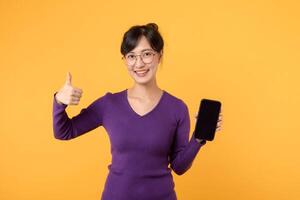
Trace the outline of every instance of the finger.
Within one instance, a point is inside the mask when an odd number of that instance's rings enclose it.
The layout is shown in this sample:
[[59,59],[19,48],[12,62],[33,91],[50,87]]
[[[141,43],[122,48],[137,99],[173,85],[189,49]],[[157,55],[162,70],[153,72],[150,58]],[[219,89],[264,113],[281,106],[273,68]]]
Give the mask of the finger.
[[82,97],[82,94],[80,93],[76,93],[74,92],[70,95],[73,97]]
[[80,99],[80,97],[72,96],[72,101],[79,101]]
[[79,103],[79,101],[77,100],[74,101],[73,99],[70,104],[73,105],[78,105]]
[[72,77],[70,72],[67,73],[66,82],[65,83],[69,85],[72,85],[71,81],[72,83]]
[[83,94],[81,93],[83,93],[81,89],[77,89],[75,88],[72,90],[72,94],[81,95]]
[[77,93],[83,93],[83,90],[79,88],[74,87],[73,90],[74,91]]

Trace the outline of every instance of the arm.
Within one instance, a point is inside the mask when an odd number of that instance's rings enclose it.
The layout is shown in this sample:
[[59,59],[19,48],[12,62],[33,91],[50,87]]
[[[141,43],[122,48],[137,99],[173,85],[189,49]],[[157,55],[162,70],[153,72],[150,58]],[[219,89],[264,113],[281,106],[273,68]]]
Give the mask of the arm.
[[65,110],[68,105],[61,103],[56,100],[55,96],[57,92],[53,95],[53,124],[54,138],[62,140],[69,140],[79,136],[98,127],[102,125],[103,121],[103,114],[105,106],[105,96],[100,97],[92,103],[86,108],[83,108],[78,115],[75,116],[70,119],[67,114]]
[[190,122],[189,113],[188,108],[184,102],[183,101],[183,105],[180,113],[176,131],[174,140],[171,153],[170,155],[170,159],[171,167],[173,170],[177,175],[181,175],[185,173],[192,165],[193,161],[195,158],[197,154],[200,149],[206,142],[205,140],[203,141],[198,142],[194,135],[194,131],[191,139],[189,142]]

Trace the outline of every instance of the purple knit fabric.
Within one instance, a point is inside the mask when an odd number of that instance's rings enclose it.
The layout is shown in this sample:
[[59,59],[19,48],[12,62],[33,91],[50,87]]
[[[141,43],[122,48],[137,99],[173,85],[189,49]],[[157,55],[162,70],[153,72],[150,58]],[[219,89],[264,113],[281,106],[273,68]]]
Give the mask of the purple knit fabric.
[[184,101],[176,97],[164,90],[161,98],[156,106],[149,112],[145,115],[141,116],[134,111],[130,105],[127,98],[127,89],[124,90],[114,93],[108,92],[97,99],[88,106],[82,109],[79,114],[71,118],[69,118],[65,110],[68,105],[62,104],[58,104],[55,99],[55,93],[53,97],[53,125],[54,137],[61,140],[69,140],[88,132],[100,126],[104,127],[110,139],[112,160],[108,167],[109,171],[102,194],[101,200],[177,200],[175,185],[173,181],[172,170],[178,175],[184,174],[192,165],[193,161],[200,149],[205,143],[201,144],[195,140],[194,133],[189,141],[190,125],[190,121],[188,108]]

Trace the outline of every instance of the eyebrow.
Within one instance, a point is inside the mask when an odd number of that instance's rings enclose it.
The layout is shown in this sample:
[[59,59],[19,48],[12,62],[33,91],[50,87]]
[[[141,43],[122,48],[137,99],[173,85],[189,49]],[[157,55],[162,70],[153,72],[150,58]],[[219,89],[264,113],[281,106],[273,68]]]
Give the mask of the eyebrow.
[[[144,49],[139,52],[149,51],[147,50],[155,51],[153,49],[147,48],[149,49]],[[131,52],[127,52],[130,53],[135,53],[137,52],[129,51]]]

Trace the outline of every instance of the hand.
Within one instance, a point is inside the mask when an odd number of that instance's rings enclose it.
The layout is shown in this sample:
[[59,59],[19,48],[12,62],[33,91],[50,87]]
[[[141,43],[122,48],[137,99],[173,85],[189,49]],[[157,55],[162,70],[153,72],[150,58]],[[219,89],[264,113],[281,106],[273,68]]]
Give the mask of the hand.
[[65,83],[63,86],[55,96],[56,99],[58,103],[62,103],[66,105],[78,105],[79,102],[83,92],[82,90],[73,86],[71,82],[72,78],[71,74],[68,71]]
[[222,111],[220,111],[219,117],[217,125],[217,127],[216,131],[220,131],[221,130],[222,120]]
[[[216,132],[221,130],[222,120],[222,110],[220,110],[220,112],[217,125]],[[197,117],[198,117],[196,113],[195,116],[195,117],[197,121]]]
[[198,143],[205,144],[206,142],[206,140],[202,139],[195,138]]

